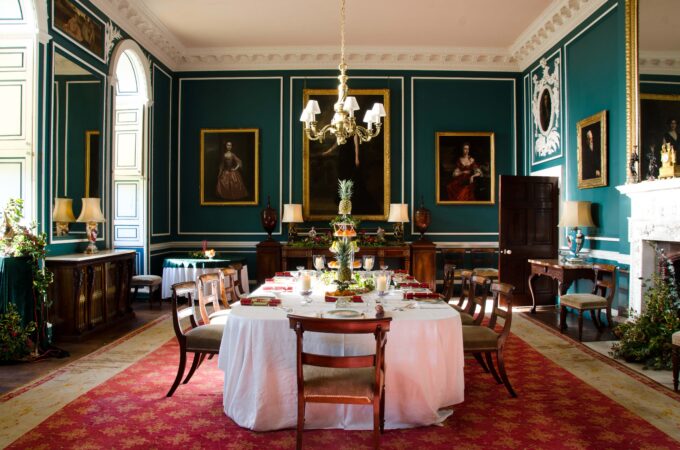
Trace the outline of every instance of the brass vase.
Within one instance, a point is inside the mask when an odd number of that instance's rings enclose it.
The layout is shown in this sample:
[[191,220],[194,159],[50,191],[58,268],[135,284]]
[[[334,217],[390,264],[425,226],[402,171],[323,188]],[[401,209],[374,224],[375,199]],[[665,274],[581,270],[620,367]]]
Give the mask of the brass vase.
[[421,195],[421,203],[419,208],[415,211],[414,218],[414,223],[417,230],[421,234],[420,238],[421,240],[425,239],[424,234],[430,226],[431,222],[431,213],[429,209],[425,208],[424,203],[423,197]]
[[268,234],[268,240],[272,240],[272,233],[276,227],[278,220],[278,216],[276,210],[271,207],[270,202],[270,198],[268,195],[267,201],[267,205],[265,209],[261,213],[261,222],[264,229]]

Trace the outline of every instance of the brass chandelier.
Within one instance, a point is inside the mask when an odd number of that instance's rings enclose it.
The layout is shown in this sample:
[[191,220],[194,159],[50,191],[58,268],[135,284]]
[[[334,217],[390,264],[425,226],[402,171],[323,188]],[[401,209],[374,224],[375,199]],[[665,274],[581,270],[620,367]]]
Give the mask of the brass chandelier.
[[380,134],[382,124],[380,120],[387,115],[383,103],[375,103],[372,108],[366,111],[363,121],[368,125],[364,127],[356,124],[355,112],[360,109],[356,98],[352,96],[347,97],[348,91],[347,82],[349,78],[346,74],[347,68],[345,61],[345,0],[341,0],[341,60],[339,65],[340,75],[337,77],[339,81],[338,90],[338,99],[334,106],[334,114],[330,124],[325,125],[321,129],[317,128],[316,115],[321,112],[317,100],[309,100],[300,117],[300,121],[305,123],[305,134],[309,140],[323,142],[327,135],[334,135],[338,145],[345,144],[349,138],[357,137],[360,142],[367,142]]

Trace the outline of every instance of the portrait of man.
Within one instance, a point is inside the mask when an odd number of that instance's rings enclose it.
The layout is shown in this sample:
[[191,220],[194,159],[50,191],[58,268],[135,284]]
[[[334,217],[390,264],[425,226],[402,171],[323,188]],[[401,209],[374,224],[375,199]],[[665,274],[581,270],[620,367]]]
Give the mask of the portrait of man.
[[606,110],[581,121],[577,124],[578,138],[578,184],[579,188],[589,188],[593,187],[606,186]]

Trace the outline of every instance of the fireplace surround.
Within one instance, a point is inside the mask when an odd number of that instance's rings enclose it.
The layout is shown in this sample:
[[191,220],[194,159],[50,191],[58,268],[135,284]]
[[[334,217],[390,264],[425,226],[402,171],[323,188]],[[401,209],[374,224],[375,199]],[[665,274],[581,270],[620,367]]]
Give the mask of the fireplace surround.
[[630,245],[630,290],[629,306],[638,314],[644,309],[643,298],[644,292],[642,284],[644,280],[650,278],[653,273],[659,269],[655,247],[660,245],[668,256],[676,253],[680,243],[680,177],[662,180],[648,181],[620,186],[616,188],[631,199],[631,214],[628,220],[628,234]]

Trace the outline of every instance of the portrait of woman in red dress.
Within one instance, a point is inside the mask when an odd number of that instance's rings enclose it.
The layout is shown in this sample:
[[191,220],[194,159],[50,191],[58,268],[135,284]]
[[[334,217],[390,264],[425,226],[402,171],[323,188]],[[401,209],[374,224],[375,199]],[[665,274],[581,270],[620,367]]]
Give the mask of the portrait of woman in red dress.
[[494,204],[494,181],[495,175],[494,152],[494,132],[436,132],[436,196],[438,204]]
[[470,144],[467,142],[463,144],[462,155],[457,159],[455,168],[453,172],[453,178],[446,186],[447,193],[449,201],[475,201],[475,179],[482,175],[481,171],[474,158],[470,156]]

